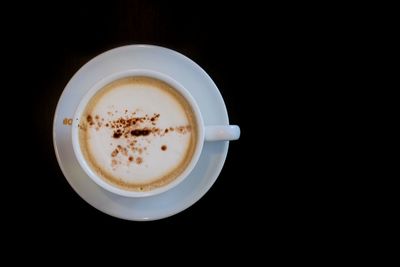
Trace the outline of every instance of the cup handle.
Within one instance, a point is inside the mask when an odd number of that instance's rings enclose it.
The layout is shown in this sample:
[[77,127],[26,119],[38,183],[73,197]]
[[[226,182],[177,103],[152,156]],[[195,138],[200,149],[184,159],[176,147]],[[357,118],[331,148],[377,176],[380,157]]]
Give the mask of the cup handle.
[[235,140],[239,139],[240,135],[240,130],[239,126],[235,125],[208,125],[210,126],[205,126],[205,140],[208,141],[226,141]]

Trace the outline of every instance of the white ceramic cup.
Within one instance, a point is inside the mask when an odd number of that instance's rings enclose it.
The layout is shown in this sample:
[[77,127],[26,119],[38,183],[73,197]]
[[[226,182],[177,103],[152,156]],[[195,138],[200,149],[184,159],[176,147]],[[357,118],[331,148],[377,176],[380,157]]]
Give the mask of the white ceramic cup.
[[[184,87],[172,78],[161,73],[149,70],[127,70],[127,71],[116,73],[105,78],[94,85],[82,98],[74,114],[72,126],[72,140],[74,153],[81,167],[94,182],[101,187],[106,190],[119,195],[127,197],[143,197],[150,196],[162,193],[173,188],[183,181],[192,171],[201,155],[204,142],[215,141],[224,141],[237,140],[240,135],[240,128],[236,125],[204,125],[201,113],[196,101]],[[86,160],[82,152],[79,140],[79,121],[87,105],[96,92],[108,84],[116,80],[127,77],[132,77],[135,76],[145,76],[158,79],[165,82],[170,85],[180,93],[187,101],[191,106],[197,122],[197,140],[193,155],[185,170],[176,178],[171,182],[161,187],[148,191],[132,191],[115,186],[107,182],[97,174],[90,166]]]

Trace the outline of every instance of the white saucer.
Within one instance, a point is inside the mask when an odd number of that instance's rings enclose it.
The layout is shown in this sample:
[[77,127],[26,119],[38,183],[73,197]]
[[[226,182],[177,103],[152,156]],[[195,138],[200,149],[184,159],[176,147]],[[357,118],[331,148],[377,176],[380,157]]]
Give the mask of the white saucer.
[[64,119],[72,117],[82,96],[96,83],[103,78],[116,72],[132,69],[148,69],[165,74],[180,82],[188,90],[197,101],[204,120],[205,125],[229,125],[226,108],[221,95],[211,78],[195,63],[186,57],[172,50],[156,46],[142,45],[132,45],[118,48],[108,51],[96,57],[83,66],[71,79],[62,93],[56,109],[53,127],[53,141],[58,162],[64,175],[74,190],[86,201],[91,205],[104,213],[120,218],[130,220],[154,220],[168,217],[180,212],[194,204],[210,189],[220,173],[227,155],[229,142],[206,142],[201,156],[194,170],[184,182],[170,191],[155,196],[142,198],[131,198],[119,196],[104,190],[94,183],[84,172],[80,167],[73,152],[71,137],[71,126],[64,124]]

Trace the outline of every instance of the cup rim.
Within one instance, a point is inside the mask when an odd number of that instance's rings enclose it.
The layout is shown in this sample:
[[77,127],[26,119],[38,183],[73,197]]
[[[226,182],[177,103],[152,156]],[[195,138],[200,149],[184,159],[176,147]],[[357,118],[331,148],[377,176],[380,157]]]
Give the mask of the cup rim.
[[[74,113],[72,126],[71,129],[73,149],[76,158],[79,164],[86,174],[99,186],[106,190],[121,196],[128,197],[144,197],[157,195],[167,191],[175,187],[186,179],[186,178],[192,171],[196,165],[200,157],[204,142],[204,122],[198,105],[193,96],[177,81],[169,76],[153,70],[143,69],[136,69],[134,70],[126,70],[108,75],[93,85],[81,99]],[[93,171],[87,162],[80,149],[79,134],[79,121],[84,110],[87,104],[96,93],[99,90],[108,84],[116,80],[134,76],[144,76],[161,80],[171,85],[176,90],[183,95],[185,99],[189,102],[195,116],[197,127],[197,142],[195,146],[195,150],[189,164],[179,176],[169,183],[164,186],[148,191],[134,191],[122,189],[107,182]]]

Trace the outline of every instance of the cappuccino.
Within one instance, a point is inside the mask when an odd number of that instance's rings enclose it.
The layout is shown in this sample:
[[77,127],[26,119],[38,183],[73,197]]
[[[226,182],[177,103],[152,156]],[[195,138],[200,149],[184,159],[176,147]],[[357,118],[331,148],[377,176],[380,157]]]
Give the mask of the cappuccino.
[[190,104],[181,93],[166,82],[148,76],[133,76],[119,79],[108,84],[96,92],[88,102],[79,120],[79,139],[80,149],[91,170],[98,176],[108,183],[124,190],[135,191],[149,191],[167,185],[176,179],[189,165],[193,157],[198,140],[198,127],[195,114]]

